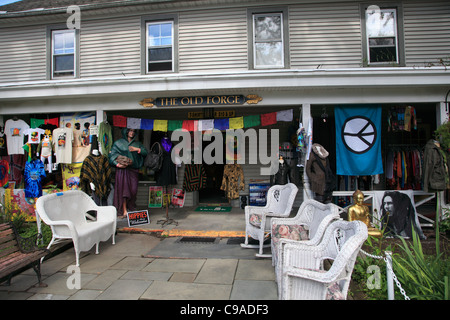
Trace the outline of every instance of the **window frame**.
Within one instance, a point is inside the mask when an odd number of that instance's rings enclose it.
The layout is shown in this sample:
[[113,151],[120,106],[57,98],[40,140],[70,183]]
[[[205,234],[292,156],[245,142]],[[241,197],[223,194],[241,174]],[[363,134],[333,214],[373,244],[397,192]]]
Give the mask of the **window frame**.
[[[370,5],[366,4],[361,5],[361,22],[363,45],[363,67],[384,67],[401,66],[405,66],[404,40],[403,25],[403,10],[401,4],[394,3],[396,4],[385,4],[379,7],[382,12],[393,11],[395,16],[395,36],[396,61],[392,61],[370,62],[370,49],[375,47],[369,45],[369,38],[366,25],[366,12]],[[392,38],[390,37],[378,37],[381,38]]]
[[[161,73],[173,73],[178,72],[178,17],[175,15],[160,15],[156,16],[145,16],[141,18],[141,62],[141,74],[146,75],[156,74]],[[172,58],[171,62],[172,68],[171,70],[160,70],[150,71],[148,67],[149,67],[149,42],[148,29],[149,25],[154,25],[163,24],[166,23],[172,23]]]
[[[248,29],[249,29],[248,36],[248,46],[249,50],[248,57],[248,66],[250,70],[286,69],[290,69],[289,48],[288,9],[286,8],[278,8],[270,8],[248,9],[247,13]],[[255,37],[255,18],[259,16],[265,16],[274,15],[280,15],[282,21],[281,22],[281,54],[282,64],[281,66],[273,65],[256,65],[256,53],[257,55],[256,45],[258,42]]]
[[[47,29],[47,67],[47,79],[53,80],[79,78],[79,29],[68,29],[66,25],[56,25],[54,26],[48,26]],[[54,44],[54,34],[58,33],[73,33],[74,39],[74,45],[73,60],[74,67],[71,75],[56,75],[54,69],[55,65]]]

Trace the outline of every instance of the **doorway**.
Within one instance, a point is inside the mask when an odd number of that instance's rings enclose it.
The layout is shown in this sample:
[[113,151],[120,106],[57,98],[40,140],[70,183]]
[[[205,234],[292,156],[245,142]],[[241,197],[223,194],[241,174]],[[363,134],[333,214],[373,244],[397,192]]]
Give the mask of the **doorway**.
[[[199,190],[199,203],[209,205],[216,204],[218,205],[228,203],[228,199],[227,199],[223,190],[220,190],[222,183],[224,169],[225,157],[225,143],[224,141],[223,148],[223,156],[222,163],[217,163],[207,164],[203,161],[203,166],[205,170],[206,176],[206,188]],[[214,143],[214,138],[212,141],[203,140],[202,145],[203,152],[209,144]],[[222,140],[225,141],[225,136],[222,132]],[[216,156],[213,153],[212,156]]]

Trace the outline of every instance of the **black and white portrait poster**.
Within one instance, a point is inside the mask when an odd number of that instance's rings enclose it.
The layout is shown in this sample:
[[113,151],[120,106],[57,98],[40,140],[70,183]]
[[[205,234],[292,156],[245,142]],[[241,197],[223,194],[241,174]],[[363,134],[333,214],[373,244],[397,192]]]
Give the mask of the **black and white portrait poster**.
[[424,235],[419,222],[415,205],[413,190],[404,190],[398,191],[390,190],[388,191],[374,191],[374,196],[373,203],[376,210],[378,221],[374,221],[384,233],[387,236],[400,236],[406,238],[412,238],[413,227],[420,239],[425,239]]

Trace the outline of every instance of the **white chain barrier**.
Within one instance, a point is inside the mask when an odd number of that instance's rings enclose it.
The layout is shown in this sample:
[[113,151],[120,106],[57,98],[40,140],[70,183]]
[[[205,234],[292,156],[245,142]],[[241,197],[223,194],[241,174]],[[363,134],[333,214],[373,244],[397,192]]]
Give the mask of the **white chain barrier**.
[[392,267],[392,253],[387,251],[385,252],[386,256],[385,257],[381,256],[378,256],[370,254],[361,249],[360,250],[361,252],[367,256],[375,259],[384,260],[386,264],[387,276],[388,301],[389,300],[394,300],[394,289],[393,282],[395,282],[401,293],[404,297],[405,300],[410,300],[410,298],[406,295],[405,291],[402,287],[395,274]]

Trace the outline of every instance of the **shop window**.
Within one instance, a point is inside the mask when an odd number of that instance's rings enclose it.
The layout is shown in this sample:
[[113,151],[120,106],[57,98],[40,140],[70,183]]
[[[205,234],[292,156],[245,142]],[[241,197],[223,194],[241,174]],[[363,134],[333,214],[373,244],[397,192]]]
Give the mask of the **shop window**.
[[280,11],[268,12],[250,12],[251,20],[251,45],[249,45],[250,51],[250,69],[256,69],[283,68],[288,68],[288,60],[287,31],[286,33],[287,23],[287,13],[283,10]]
[[147,56],[146,60],[147,62],[147,73],[162,71],[174,71],[174,52],[173,48],[174,42],[174,27],[172,21],[161,22],[147,23],[147,48],[146,52]]
[[75,77],[76,53],[76,37],[75,30],[52,30],[51,35],[51,57],[51,70],[52,78],[67,77]]
[[382,65],[389,66],[399,66],[403,64],[403,48],[402,33],[399,27],[401,10],[397,8],[381,8],[377,6],[370,6],[364,9],[363,25],[364,31],[364,44],[365,48],[364,57],[365,66],[378,66]]

